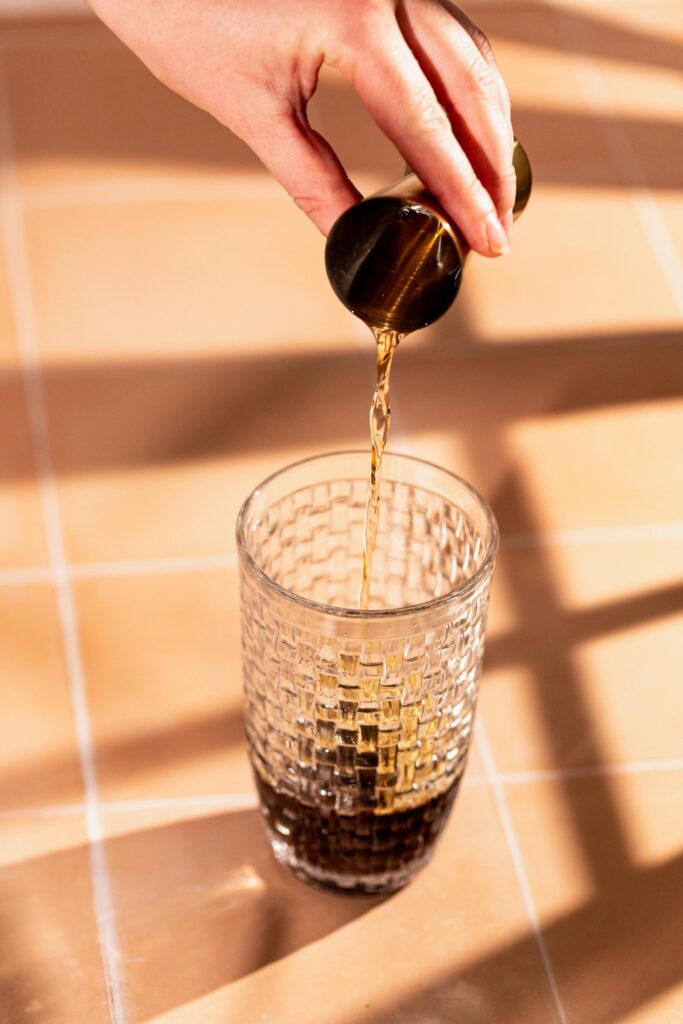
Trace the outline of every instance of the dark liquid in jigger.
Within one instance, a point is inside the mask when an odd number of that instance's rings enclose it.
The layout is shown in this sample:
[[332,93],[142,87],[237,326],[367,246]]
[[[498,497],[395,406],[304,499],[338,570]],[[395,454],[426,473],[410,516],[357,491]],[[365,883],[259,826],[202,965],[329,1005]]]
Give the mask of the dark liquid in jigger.
[[[457,295],[462,271],[462,257],[451,234],[435,216],[423,207],[408,204],[399,198],[368,199],[353,209],[353,216],[342,217],[332,229],[327,247],[328,271],[333,288],[343,303],[371,328],[390,329],[406,334],[432,323],[448,309]],[[337,261],[335,268],[335,253],[344,253]]]

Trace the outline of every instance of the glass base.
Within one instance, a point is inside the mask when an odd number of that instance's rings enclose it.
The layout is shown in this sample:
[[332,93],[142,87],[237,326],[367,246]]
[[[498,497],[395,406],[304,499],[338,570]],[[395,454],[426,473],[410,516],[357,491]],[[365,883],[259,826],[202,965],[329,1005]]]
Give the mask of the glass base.
[[277,861],[292,871],[299,880],[316,885],[343,895],[376,895],[392,893],[404,887],[413,877],[431,858],[431,850],[426,851],[421,857],[412,860],[410,864],[399,869],[382,873],[376,872],[365,874],[343,874],[319,867],[301,859],[287,842],[266,823],[266,830]]

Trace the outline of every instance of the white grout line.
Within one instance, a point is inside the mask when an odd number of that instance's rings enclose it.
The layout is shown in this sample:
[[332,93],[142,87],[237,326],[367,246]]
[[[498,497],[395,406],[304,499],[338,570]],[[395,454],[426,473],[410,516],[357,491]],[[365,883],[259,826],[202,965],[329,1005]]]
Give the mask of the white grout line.
[[[501,786],[521,786],[547,782],[559,782],[608,776],[630,776],[671,772],[683,772],[683,758],[668,759],[581,766],[573,768],[541,769],[511,772],[497,772],[496,777]],[[216,808],[230,811],[259,806],[256,794],[219,794],[156,797],[111,801],[99,800],[99,807],[102,812],[141,812],[168,809]],[[20,808],[0,811],[0,820],[75,815],[84,812],[84,804],[78,803]],[[463,788],[477,788],[491,785],[489,778],[467,770],[462,781]]]
[[[501,545],[502,550],[540,546],[547,547],[564,547],[640,543],[660,543],[683,540],[683,523],[672,522],[625,526],[567,529],[503,535]],[[87,563],[72,563],[64,566],[66,574],[73,580],[86,579],[234,570],[237,566],[237,556],[233,553],[190,556],[180,556],[172,558],[127,559]],[[0,586],[18,586],[52,581],[53,573],[49,567],[37,566],[0,570]],[[400,443],[407,453],[411,447],[404,434]]]
[[[94,579],[137,576],[149,576],[169,574],[198,573],[209,571],[228,571],[236,568],[237,560],[234,554],[220,555],[193,556],[159,559],[120,560],[97,563],[77,563],[63,566],[69,579]],[[19,569],[0,570],[0,586],[17,586],[40,582],[51,582],[53,578],[52,570],[47,567],[28,567]]]
[[23,205],[31,209],[90,205],[105,206],[158,202],[196,202],[265,199],[288,201],[286,194],[272,176],[255,168],[252,173],[232,173],[219,176],[194,171],[189,167],[189,175],[147,176],[133,176],[129,178],[99,179],[41,185],[24,185],[21,190],[20,199]]
[[0,211],[11,305],[14,316],[19,363],[43,520],[65,656],[78,753],[85,796],[85,824],[89,847],[93,899],[110,1014],[112,1024],[125,1024],[118,944],[110,884],[105,857],[83,671],[78,640],[76,616],[65,560],[59,508],[49,448],[45,410],[27,256],[13,164],[12,132],[4,80],[0,80]]
[[498,777],[504,786],[513,786],[531,784],[542,782],[560,782],[578,779],[589,779],[607,776],[624,776],[664,772],[674,772],[683,771],[683,757],[658,760],[650,760],[637,762],[609,763],[593,766],[580,766],[573,768],[546,769],[501,773]]
[[[185,797],[169,797],[147,798],[113,801],[99,801],[98,806],[101,813],[146,812],[161,810],[176,810],[211,809],[230,811],[236,811],[258,807],[258,797],[254,794],[209,794]],[[5,820],[58,817],[66,817],[85,812],[85,804],[78,803],[52,806],[19,808],[0,812],[0,821]]]
[[84,806],[82,803],[72,804],[19,808],[11,810],[5,810],[0,812],[0,821],[11,821],[25,819],[59,817],[76,816],[84,814]]
[[523,533],[503,535],[501,539],[501,548],[505,549],[541,546],[566,547],[590,545],[662,542],[670,542],[674,540],[683,540],[683,523],[672,522],[646,524],[630,526],[615,526],[541,531],[537,533]]
[[[670,290],[679,311],[683,315],[683,264],[657,202],[647,186],[638,157],[623,127],[611,116],[613,106],[602,73],[593,58],[574,56],[574,65],[579,85],[594,118],[601,126],[607,147],[616,169],[625,185],[630,188],[633,206],[652,253]],[[574,21],[558,8],[557,17],[564,37],[574,39],[579,45],[582,41],[581,32]]]
[[37,583],[47,583],[52,581],[52,573],[50,569],[46,567],[40,567],[32,568],[23,568],[3,570],[0,571],[0,586],[19,586]]
[[[546,782],[559,782],[608,776],[630,776],[671,772],[683,772],[683,758],[668,759],[583,766],[572,768],[542,769],[512,772],[496,772],[496,778],[502,787],[531,785]],[[258,807],[258,797],[252,793],[226,794],[219,793],[184,796],[153,797],[112,801],[99,800],[99,808],[102,813],[133,812],[146,812],[158,810],[188,810],[206,808],[233,811]],[[20,808],[0,811],[0,821],[28,818],[63,817],[84,813],[85,808],[82,803]],[[490,772],[483,776],[466,770],[462,783],[463,788],[491,787]],[[479,738],[484,730],[479,730]]]
[[480,753],[485,773],[493,794],[502,828],[530,923],[532,927],[555,1007],[559,1024],[567,1024],[567,1018],[561,1001],[557,984],[533,898],[530,885],[517,839],[513,827],[502,782],[497,773],[494,758],[487,738],[482,715],[479,709],[477,727]]
[[151,810],[209,808],[231,811],[237,811],[245,809],[257,808],[259,804],[257,794],[209,794],[199,796],[156,798],[146,798],[134,800],[116,801],[105,802],[101,804],[102,809],[107,812],[146,811]]
[[112,561],[110,562],[73,564],[68,567],[68,572],[73,579],[83,579],[122,576],[136,576],[230,570],[236,568],[237,560],[234,554],[218,555],[194,556],[172,558]]

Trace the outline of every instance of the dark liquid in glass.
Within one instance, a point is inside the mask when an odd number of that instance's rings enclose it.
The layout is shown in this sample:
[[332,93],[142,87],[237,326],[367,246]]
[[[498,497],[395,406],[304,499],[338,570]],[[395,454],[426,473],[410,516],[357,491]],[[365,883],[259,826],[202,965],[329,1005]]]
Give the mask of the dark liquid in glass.
[[292,797],[279,793],[256,774],[256,781],[264,815],[272,830],[285,841],[300,862],[320,871],[341,876],[379,875],[408,868],[416,862],[421,862],[434,844],[446,821],[457,792],[460,780],[456,779],[449,789],[417,807],[402,811],[378,814],[369,811],[346,815],[303,803]]

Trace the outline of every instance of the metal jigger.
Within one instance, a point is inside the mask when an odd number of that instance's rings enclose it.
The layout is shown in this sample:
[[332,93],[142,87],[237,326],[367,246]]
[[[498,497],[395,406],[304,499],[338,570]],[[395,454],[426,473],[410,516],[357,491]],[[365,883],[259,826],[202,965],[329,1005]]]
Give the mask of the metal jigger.
[[[459,290],[463,266],[470,249],[462,234],[415,174],[410,172],[390,186],[381,190],[347,210],[334,224],[327,239],[325,254],[327,274],[334,291],[343,304],[370,327],[391,329],[403,334],[431,324],[443,315],[452,304]],[[512,216],[517,219],[527,205],[531,191],[532,175],[528,158],[520,143],[515,141],[513,160],[518,187]]]

